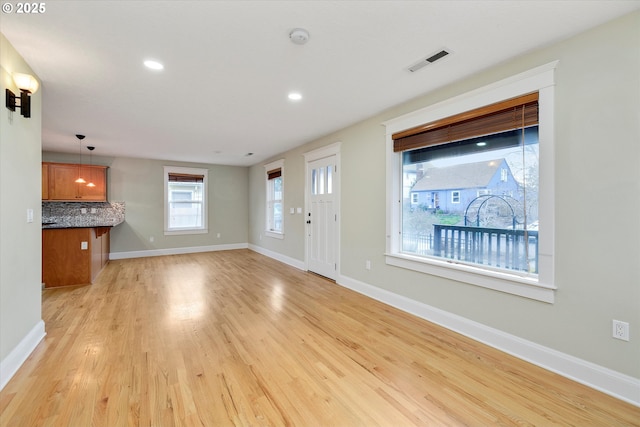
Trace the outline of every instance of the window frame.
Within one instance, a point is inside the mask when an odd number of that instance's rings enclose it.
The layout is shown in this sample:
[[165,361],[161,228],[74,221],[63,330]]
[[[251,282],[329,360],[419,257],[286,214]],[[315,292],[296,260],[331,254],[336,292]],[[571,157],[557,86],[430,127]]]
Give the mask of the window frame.
[[454,204],[459,204],[460,202],[460,195],[461,191],[459,190],[452,190],[451,193],[451,203]]
[[[387,265],[403,268],[528,298],[552,304],[555,298],[554,227],[555,176],[554,155],[554,99],[555,69],[559,61],[554,61],[467,93],[384,122],[386,129],[386,147],[387,217],[386,232],[387,238],[385,258]],[[440,119],[536,91],[539,95],[539,154],[540,158],[539,175],[539,220],[540,224],[539,271],[537,278],[506,271],[500,271],[433,258],[428,258],[401,253],[402,219],[402,153],[393,151],[394,144],[392,135]]]
[[[164,236],[176,235],[203,234],[208,234],[208,169],[172,166],[164,166]],[[201,203],[202,209],[202,227],[178,228],[170,228],[169,183],[169,174],[203,175],[203,184],[202,195],[203,199]]]
[[[265,171],[265,228],[264,232],[265,236],[277,239],[284,239],[285,220],[284,207],[284,196],[285,180],[284,159],[280,159],[264,165]],[[279,200],[282,205],[282,231],[276,231],[271,229],[271,225],[269,222],[270,214],[269,216],[270,203],[272,203],[276,200]],[[282,180],[282,199],[271,199],[271,184],[268,176],[268,172],[276,169],[280,169],[280,176]]]

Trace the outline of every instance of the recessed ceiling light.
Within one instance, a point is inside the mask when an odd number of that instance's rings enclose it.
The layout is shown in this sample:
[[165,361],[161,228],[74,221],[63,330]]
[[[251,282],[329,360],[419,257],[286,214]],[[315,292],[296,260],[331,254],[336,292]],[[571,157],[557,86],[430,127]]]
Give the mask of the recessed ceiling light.
[[302,95],[301,94],[296,92],[291,92],[293,93],[289,93],[288,96],[289,99],[294,101],[298,101],[302,99]]
[[145,66],[150,69],[155,70],[160,70],[164,69],[164,67],[161,63],[154,60],[145,60],[144,63]]

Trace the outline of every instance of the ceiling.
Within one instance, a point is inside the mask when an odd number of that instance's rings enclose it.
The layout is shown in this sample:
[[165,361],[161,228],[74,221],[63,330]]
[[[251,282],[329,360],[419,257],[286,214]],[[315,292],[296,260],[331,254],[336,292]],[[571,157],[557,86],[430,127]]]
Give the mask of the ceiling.
[[[531,50],[541,47],[640,8],[639,1],[156,1],[47,1],[42,14],[3,13],[0,17],[0,29],[42,81],[42,150],[78,153],[77,133],[87,135],[84,144],[96,146],[95,155],[134,157],[215,164],[252,165],[378,113],[386,109]],[[452,53],[412,74],[406,68],[444,48]],[[292,43],[288,35],[296,26],[308,30],[310,38],[304,46]],[[151,71],[142,65],[149,57],[164,63],[164,71]],[[297,90],[304,99],[290,102],[286,94]]]

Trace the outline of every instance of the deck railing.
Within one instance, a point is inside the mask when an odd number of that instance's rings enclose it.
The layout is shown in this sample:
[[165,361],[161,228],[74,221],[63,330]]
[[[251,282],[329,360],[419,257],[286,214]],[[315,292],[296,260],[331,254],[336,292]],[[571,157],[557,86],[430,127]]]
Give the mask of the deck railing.
[[403,249],[417,254],[428,255],[506,269],[538,273],[538,231],[462,226],[434,225],[434,235],[404,235]]

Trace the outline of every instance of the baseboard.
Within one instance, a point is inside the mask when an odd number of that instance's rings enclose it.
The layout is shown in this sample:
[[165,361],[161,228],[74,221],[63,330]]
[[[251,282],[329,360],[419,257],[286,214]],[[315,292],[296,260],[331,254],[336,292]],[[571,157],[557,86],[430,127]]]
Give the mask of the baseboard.
[[283,263],[291,266],[300,270],[307,270],[306,265],[304,261],[301,261],[264,248],[262,247],[251,244],[249,244],[249,249],[266,256],[277,260]]
[[241,249],[248,249],[248,243],[239,243],[237,244],[229,244],[213,245],[193,247],[173,248],[136,251],[120,252],[111,252],[108,259],[113,260],[135,258],[171,255],[205,252],[219,251]]
[[26,360],[36,347],[42,340],[46,334],[44,321],[40,320],[27,334],[20,342],[0,363],[0,390],[2,390]]
[[518,337],[465,318],[391,292],[348,277],[341,275],[336,282],[340,285],[404,311],[454,331],[548,370],[627,402],[640,407],[640,379],[632,377]]

